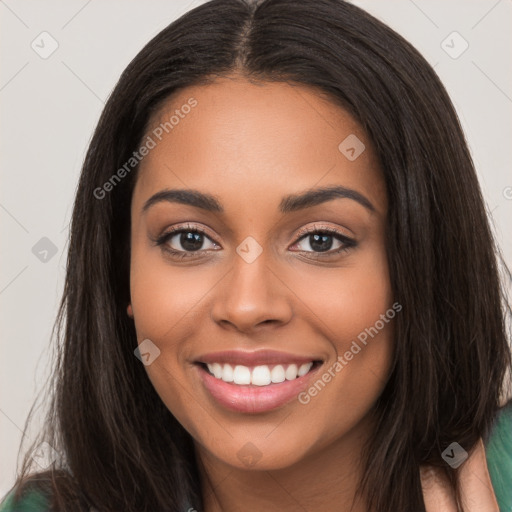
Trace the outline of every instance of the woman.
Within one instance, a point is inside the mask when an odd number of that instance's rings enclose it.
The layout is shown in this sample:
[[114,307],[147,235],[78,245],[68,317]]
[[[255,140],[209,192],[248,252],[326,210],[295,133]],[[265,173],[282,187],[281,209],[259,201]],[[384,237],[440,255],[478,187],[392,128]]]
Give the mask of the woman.
[[29,480],[29,457],[15,489],[35,488],[54,510],[170,511],[293,510],[353,511],[488,510],[510,506],[510,403],[510,354],[505,321],[510,309],[499,281],[497,254],[475,172],[457,117],[442,84],[424,59],[400,36],[355,6],[338,0],[268,1],[215,0],[194,9],[159,33],[128,66],[108,101],[86,155],[74,208],[65,289],[58,321],[66,320],[55,375],[54,398],[43,438],[58,456],[49,470]]

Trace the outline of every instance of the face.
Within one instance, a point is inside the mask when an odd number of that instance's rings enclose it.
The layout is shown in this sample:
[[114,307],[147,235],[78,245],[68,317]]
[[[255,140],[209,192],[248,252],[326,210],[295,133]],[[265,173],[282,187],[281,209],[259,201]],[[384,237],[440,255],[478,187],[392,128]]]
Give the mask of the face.
[[283,83],[253,84],[236,75],[180,91],[152,118],[147,134],[155,144],[142,159],[131,204],[131,303],[127,310],[134,322],[148,377],[165,405],[192,436],[201,452],[232,467],[285,468],[365,430],[372,408],[388,377],[393,349],[393,306],[384,237],[387,203],[384,180],[370,142],[358,123],[344,110],[321,97],[315,89]]

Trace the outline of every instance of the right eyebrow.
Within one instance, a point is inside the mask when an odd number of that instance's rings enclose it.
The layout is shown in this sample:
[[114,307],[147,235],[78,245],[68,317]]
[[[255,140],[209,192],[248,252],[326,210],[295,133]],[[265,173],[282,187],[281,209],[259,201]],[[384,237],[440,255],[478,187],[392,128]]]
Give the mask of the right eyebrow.
[[162,202],[173,202],[188,205],[209,211],[223,213],[224,209],[218,200],[212,195],[195,190],[189,189],[166,189],[156,193],[146,201],[142,209],[143,214],[151,207],[156,204]]

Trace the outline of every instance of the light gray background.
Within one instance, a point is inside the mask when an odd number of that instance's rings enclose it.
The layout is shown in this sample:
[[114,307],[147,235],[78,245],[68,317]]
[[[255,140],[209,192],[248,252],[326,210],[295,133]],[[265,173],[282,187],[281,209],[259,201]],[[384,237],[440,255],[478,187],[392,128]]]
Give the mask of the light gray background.
[[[0,219],[1,239],[0,300],[2,356],[0,362],[0,496],[4,495],[13,483],[18,449],[28,411],[47,373],[49,339],[63,285],[69,222],[75,188],[87,146],[106,99],[122,71],[147,41],[177,17],[204,1],[176,0],[106,0],[98,1],[0,0],[0,50],[1,160]],[[414,44],[434,67],[450,93],[465,129],[498,238],[508,265],[512,265],[512,239],[510,227],[512,216],[512,176],[510,170],[512,151],[512,0],[360,0],[354,2],[385,22]],[[34,254],[31,249],[45,236],[57,247],[56,255]],[[51,48],[48,36],[39,36],[46,30],[60,46],[45,60],[31,48],[32,41],[42,50]],[[463,49],[466,40],[469,48],[457,58],[451,58]]]

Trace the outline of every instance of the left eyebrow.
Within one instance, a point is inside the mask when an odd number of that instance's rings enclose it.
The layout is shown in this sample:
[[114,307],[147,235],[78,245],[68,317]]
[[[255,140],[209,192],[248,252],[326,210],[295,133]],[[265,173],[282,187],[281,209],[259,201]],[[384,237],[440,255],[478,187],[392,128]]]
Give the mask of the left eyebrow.
[[354,200],[372,212],[375,212],[375,208],[371,202],[362,194],[352,189],[340,186],[333,186],[309,190],[301,193],[285,196],[280,203],[279,208],[282,213],[288,213],[315,206],[334,199],[343,198]]
[[[280,212],[286,214],[315,206],[331,200],[344,198],[354,200],[370,211],[375,212],[375,208],[371,202],[362,194],[355,190],[340,186],[332,186],[309,190],[297,194],[293,194],[283,197],[279,205]],[[142,213],[146,212],[149,208],[158,203],[163,202],[171,202],[184,204],[208,211],[214,212],[223,213],[224,209],[220,202],[212,195],[191,189],[166,189],[156,193],[145,202],[142,209]]]

